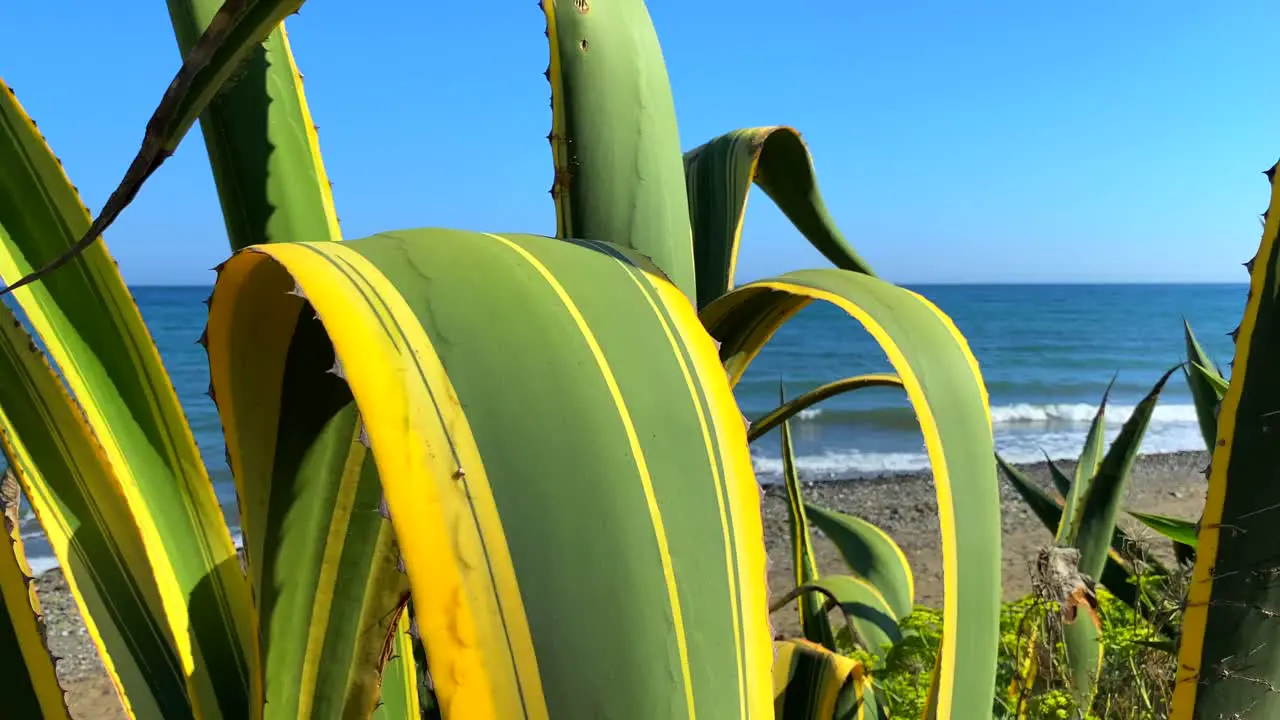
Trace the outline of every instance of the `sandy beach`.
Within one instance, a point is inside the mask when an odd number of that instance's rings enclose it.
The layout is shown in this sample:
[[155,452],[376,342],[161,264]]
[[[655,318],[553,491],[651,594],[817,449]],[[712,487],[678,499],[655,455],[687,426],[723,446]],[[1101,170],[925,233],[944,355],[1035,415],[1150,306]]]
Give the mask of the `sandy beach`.
[[[942,570],[936,497],[930,476],[919,473],[837,482],[812,483],[803,487],[807,499],[830,508],[854,514],[879,525],[900,544],[911,563],[916,581],[918,604],[937,607],[942,603]],[[36,584],[46,613],[45,618],[50,648],[59,658],[59,670],[74,717],[94,720],[125,717],[59,571],[53,570],[39,577]],[[1127,508],[1193,519],[1200,515],[1206,484],[1202,472],[1208,461],[1203,452],[1143,456],[1136,464],[1129,491]],[[1004,598],[1015,599],[1030,590],[1029,562],[1053,537],[1023,504],[1015,490],[1002,479],[1003,531],[1002,553]],[[770,559],[770,592],[775,598],[793,587],[785,496],[782,486],[767,487],[763,507],[766,544]],[[821,572],[833,574],[847,572],[835,548],[826,538],[817,538],[816,551]],[[773,616],[774,629],[793,636],[797,631],[795,612],[788,607]],[[1050,488],[1047,465],[1039,463],[1021,467],[1035,480]],[[1125,517],[1121,522],[1140,537],[1154,538],[1154,534]],[[1075,464],[1064,461],[1058,465],[1070,476]]]

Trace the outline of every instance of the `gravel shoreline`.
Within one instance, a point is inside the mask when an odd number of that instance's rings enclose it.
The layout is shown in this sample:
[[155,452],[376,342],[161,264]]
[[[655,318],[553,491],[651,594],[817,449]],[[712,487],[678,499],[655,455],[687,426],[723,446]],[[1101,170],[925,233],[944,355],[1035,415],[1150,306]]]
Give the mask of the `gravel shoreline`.
[[[803,491],[807,500],[863,518],[880,526],[900,544],[911,563],[916,583],[916,604],[939,607],[942,601],[942,569],[936,497],[930,474],[916,472],[852,480],[805,483]],[[59,570],[53,569],[36,579],[50,649],[59,658],[58,669],[74,718],[102,720],[126,717]],[[1206,452],[1186,452],[1143,456],[1135,464],[1126,508],[1196,519],[1204,503]],[[1015,490],[1001,478],[1003,587],[1006,600],[1022,596],[1030,590],[1030,563],[1040,548],[1050,543],[1053,536],[1025,506]],[[766,546],[770,560],[769,579],[771,597],[777,597],[793,586],[785,493],[780,485],[766,486],[762,507]],[[831,542],[820,536],[814,542],[818,565],[823,574],[848,572]],[[798,632],[795,612],[783,610],[773,616],[774,631],[794,635]],[[1018,466],[1033,479],[1050,489],[1047,464],[1039,463]],[[1125,526],[1140,537],[1153,537],[1153,533],[1125,519]],[[1059,461],[1058,465],[1070,476],[1075,463]]]
[[[916,585],[916,604],[941,608],[943,593],[942,564],[936,496],[931,476],[919,472],[856,481],[803,483],[802,492],[809,502],[858,516],[879,526],[898,542],[910,562]],[[1207,484],[1204,471],[1208,464],[1208,454],[1201,451],[1140,456],[1133,467],[1125,508],[1196,520],[1202,511]],[[1031,565],[1040,549],[1052,543],[1052,533],[1041,523],[1002,475],[1000,482],[1002,510],[1002,584],[1005,601],[1026,595],[1031,590]],[[786,496],[783,486],[767,486],[762,511],[770,566],[769,573],[770,597],[778,597],[795,585],[790,554]],[[815,553],[820,574],[848,574],[847,567],[829,540],[815,532]],[[1156,556],[1165,555],[1168,542],[1123,513],[1119,523],[1136,538],[1152,540]],[[1046,462],[1017,465],[1032,480],[1055,493]],[[798,617],[794,611],[781,610],[773,616],[775,630],[798,635]],[[1070,478],[1077,464],[1073,461],[1054,461]]]

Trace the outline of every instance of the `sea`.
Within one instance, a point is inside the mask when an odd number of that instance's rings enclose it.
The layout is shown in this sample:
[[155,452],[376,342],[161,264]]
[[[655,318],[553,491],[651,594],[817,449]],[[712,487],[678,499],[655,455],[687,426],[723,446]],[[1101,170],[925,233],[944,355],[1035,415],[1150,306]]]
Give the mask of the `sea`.
[[[1106,416],[1110,439],[1165,370],[1185,360],[1183,320],[1189,322],[1204,350],[1227,373],[1234,349],[1228,333],[1240,324],[1248,285],[1187,285],[940,285],[912,287],[953,318],[978,361],[989,394],[996,450],[1008,461],[1019,463],[1078,457],[1087,430],[1109,382],[1115,379]],[[903,392],[896,388],[870,388],[836,397],[802,413],[791,425],[798,470],[806,480],[845,479],[927,469],[921,433]],[[780,386],[789,398],[840,377],[892,369],[881,350],[855,321],[826,303],[811,305],[779,330],[735,388],[740,405],[749,419],[760,416],[778,404]],[[1140,450],[1145,454],[1205,449],[1188,388],[1180,371],[1165,386]],[[760,480],[777,481],[782,471],[777,430],[751,447]]]
[[[1227,373],[1234,348],[1228,335],[1239,323],[1246,298],[1247,285],[1137,284],[1131,285],[911,285],[950,315],[969,342],[989,391],[996,450],[1009,461],[1021,463],[1076,457],[1105,388],[1115,378],[1107,413],[1110,438],[1162,373],[1185,359],[1183,319],[1187,319],[1209,356]],[[922,437],[904,393],[898,388],[871,388],[835,397],[801,413],[791,424],[798,468],[804,480],[845,480],[927,469]],[[815,302],[778,330],[734,390],[744,415],[753,420],[777,406],[781,391],[788,399],[835,379],[866,373],[892,371],[886,357],[856,321],[829,305]],[[215,408],[205,393],[209,384],[206,355],[196,341],[204,327],[208,287],[133,287],[132,291],[160,351],[224,506],[234,511],[234,494]],[[1180,372],[1165,388],[1141,447],[1145,454],[1204,449],[1192,400]],[[758,478],[765,483],[778,482],[781,471],[779,432],[774,430],[750,448]],[[47,566],[52,558],[42,557],[43,542],[31,546],[33,568]],[[31,539],[37,540],[38,528],[30,527]]]

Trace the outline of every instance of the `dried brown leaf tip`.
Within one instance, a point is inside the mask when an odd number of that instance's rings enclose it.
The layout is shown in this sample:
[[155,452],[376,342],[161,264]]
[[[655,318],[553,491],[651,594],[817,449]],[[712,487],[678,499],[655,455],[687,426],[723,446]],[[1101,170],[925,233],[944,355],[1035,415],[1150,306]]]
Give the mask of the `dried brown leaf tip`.
[[1097,600],[1093,590],[1087,587],[1078,587],[1068,594],[1063,610],[1063,620],[1069,624],[1075,621],[1078,616],[1078,611],[1083,608],[1098,630],[1102,630],[1100,618],[1097,612]]

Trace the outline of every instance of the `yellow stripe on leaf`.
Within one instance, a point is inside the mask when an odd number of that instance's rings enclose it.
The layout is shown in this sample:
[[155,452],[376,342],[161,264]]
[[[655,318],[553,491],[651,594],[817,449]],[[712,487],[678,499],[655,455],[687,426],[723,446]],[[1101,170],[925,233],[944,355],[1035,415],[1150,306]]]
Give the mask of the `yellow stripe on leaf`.
[[[13,293],[67,384],[118,482],[127,507],[140,532],[163,609],[162,616],[176,648],[190,696],[208,717],[246,712],[255,675],[247,649],[253,647],[252,606],[229,533],[189,426],[140,314],[103,242],[97,241],[72,260],[70,267]],[[11,282],[61,255],[90,229],[90,217],[60,165],[9,88],[0,88],[0,213],[0,276]],[[189,601],[201,604],[199,613],[189,613]]]
[[303,662],[302,685],[298,690],[300,716],[311,716],[319,665],[322,660],[326,633],[333,608],[333,587],[339,573],[344,540],[355,501],[361,471],[366,457],[359,439],[362,429],[358,420],[355,433],[350,439],[351,451],[347,454],[334,504],[327,536],[325,540],[319,578],[316,585],[319,591],[311,610],[310,625]]
[[690,338],[693,377],[697,377],[712,411],[709,420],[724,463],[724,478],[728,526],[738,539],[732,576],[741,579],[734,592],[738,614],[733,620],[742,627],[743,674],[746,679],[748,717],[767,717],[767,699],[761,692],[750,693],[751,678],[764,677],[773,663],[768,625],[754,620],[768,615],[767,558],[763,542],[754,542],[755,538],[763,538],[760,489],[756,481],[746,437],[746,426],[738,420],[741,416],[736,400],[725,382],[714,343],[700,332],[701,322],[688,298],[671,284],[654,282],[650,273],[645,278],[684,337]]
[[[430,656],[438,696],[446,714],[476,718],[545,717],[531,642],[497,516],[487,492],[484,469],[461,409],[431,345],[399,295],[365,259],[340,245],[274,245],[237,255],[227,264],[215,294],[210,326],[211,351],[219,338],[228,338],[239,285],[249,278],[282,294],[296,283],[303,288],[329,334],[361,411],[413,587],[421,632]],[[254,349],[228,346],[225,356],[213,354],[214,362],[236,367],[238,358]],[[473,562],[466,566],[479,571],[487,555],[488,566],[483,576],[443,561],[457,553]],[[513,656],[516,667],[485,663],[485,658]],[[458,480],[465,476],[470,496],[460,494]],[[471,506],[478,510],[479,528],[471,525]]]
[[[689,364],[685,361],[684,354],[689,349],[683,346],[673,333],[667,317],[671,310],[669,305],[660,310],[657,303],[662,301],[657,288],[640,272],[619,261],[627,268],[632,280],[641,291],[662,327],[670,348],[677,360],[689,391],[692,404],[696,411],[715,485],[720,488],[725,482],[707,418],[702,408],[703,397],[694,381]],[[725,542],[727,576],[730,581],[730,591],[732,595],[730,606],[732,620],[735,627],[741,627],[741,601],[737,585],[737,574],[732,550],[731,531],[724,493],[716,492]],[[739,705],[741,713],[746,714],[747,695],[746,690],[747,677],[743,659],[743,639],[735,634],[738,665]],[[682,296],[675,301],[682,306],[687,306],[687,300]]]
[[1280,192],[1275,165],[1266,173],[1272,189],[1257,254],[1248,262],[1250,285],[1242,321],[1236,334],[1230,381],[1217,414],[1217,440],[1213,451],[1204,510],[1200,520],[1194,568],[1185,603],[1170,719],[1181,720],[1203,717],[1275,716],[1280,707],[1275,688],[1280,682],[1280,661],[1271,644],[1280,598],[1275,585],[1258,577],[1259,568],[1270,567],[1276,535],[1274,510],[1280,502],[1274,475],[1280,456],[1275,438],[1277,408],[1280,404],[1280,385],[1276,371],[1280,342]]
[[686,186],[693,230],[699,307],[703,307],[733,287],[748,197],[753,183],[762,189],[809,242],[837,267],[872,275],[870,268],[848,244],[830,216],[817,185],[816,174],[808,149],[796,130],[782,125],[736,130],[713,139],[684,155]]
[[[758,680],[769,671],[765,562],[758,495],[741,418],[711,342],[686,296],[624,251],[594,243],[433,230],[406,230],[345,244],[266,245],[237,255],[224,269],[215,293],[209,337],[212,363],[235,368],[245,390],[259,386],[235,360],[261,350],[246,340],[267,335],[251,327],[275,305],[303,306],[293,290],[313,304],[359,405],[408,571],[421,635],[443,711],[487,718],[608,712],[636,718],[667,714],[713,718],[769,717],[769,696]],[[266,313],[237,309],[237,298],[262,295]],[[242,417],[248,397],[238,390],[231,404]],[[607,645],[596,640],[612,630],[620,630]],[[624,677],[611,670],[620,664],[633,668]]]
[[372,716],[373,720],[420,720],[422,711],[418,690],[418,669],[413,650],[413,639],[410,633],[411,623],[410,607],[400,611],[393,636],[388,645],[389,657],[386,663],[380,686],[380,697],[378,705]]
[[[772,661],[770,638],[753,619],[768,611],[767,583],[763,575],[767,564],[763,543],[750,540],[762,536],[759,487],[755,479],[737,404],[731,392],[715,391],[723,386],[723,371],[717,358],[715,345],[701,332],[701,323],[690,301],[672,285],[654,280],[662,273],[644,257],[627,249],[592,241],[576,241],[612,256],[625,268],[659,321],[688,388],[695,409],[715,484],[725,490],[716,494],[721,527],[724,534],[733,624],[742,630],[735,638],[738,661],[740,710],[752,717],[765,717],[770,712],[764,694],[747,692],[751,679],[769,671]],[[704,401],[710,412],[702,411]],[[729,537],[736,534],[737,543]]]
[[[4,702],[6,717],[41,717],[45,720],[71,720],[57,676],[53,658],[46,645],[40,605],[24,550],[17,518],[16,491],[12,499],[0,498],[0,524],[4,531],[0,543],[0,664],[8,669],[4,682]],[[16,484],[12,477],[6,472],[3,482]]]
[[861,682],[861,663],[828,650],[820,645],[806,640],[786,640],[774,642],[775,662],[773,671],[774,711],[776,717],[783,720],[790,718],[832,718],[846,716],[837,714],[838,710],[852,710],[849,706],[858,701],[863,688]]
[[[814,299],[834,304],[859,322],[880,345],[903,383],[922,430],[935,481],[943,545],[945,594],[943,636],[937,695],[931,699],[940,718],[989,711],[995,680],[1000,592],[999,539],[999,506],[987,395],[970,350],[953,326],[937,308],[916,294],[862,274],[836,270],[797,272],[743,286],[707,306],[700,315],[713,336],[722,341],[721,355],[732,380],[736,381],[779,326]],[[965,659],[961,663],[958,647],[964,649]]]
[[696,718],[693,686],[681,607],[673,565],[664,524],[646,464],[643,450],[624,398],[608,362],[593,333],[569,295],[547,268],[525,249],[499,236],[491,236],[506,244],[525,259],[553,289],[578,327],[583,339],[588,345],[617,408],[618,416],[623,425],[642,485],[649,514],[658,548],[670,603],[675,636],[680,656],[681,679],[684,685],[690,719]]
[[187,687],[143,540],[111,466],[64,387],[8,308],[0,305],[0,442],[39,520],[92,639],[115,686],[120,689],[126,712],[180,718],[192,715]]

